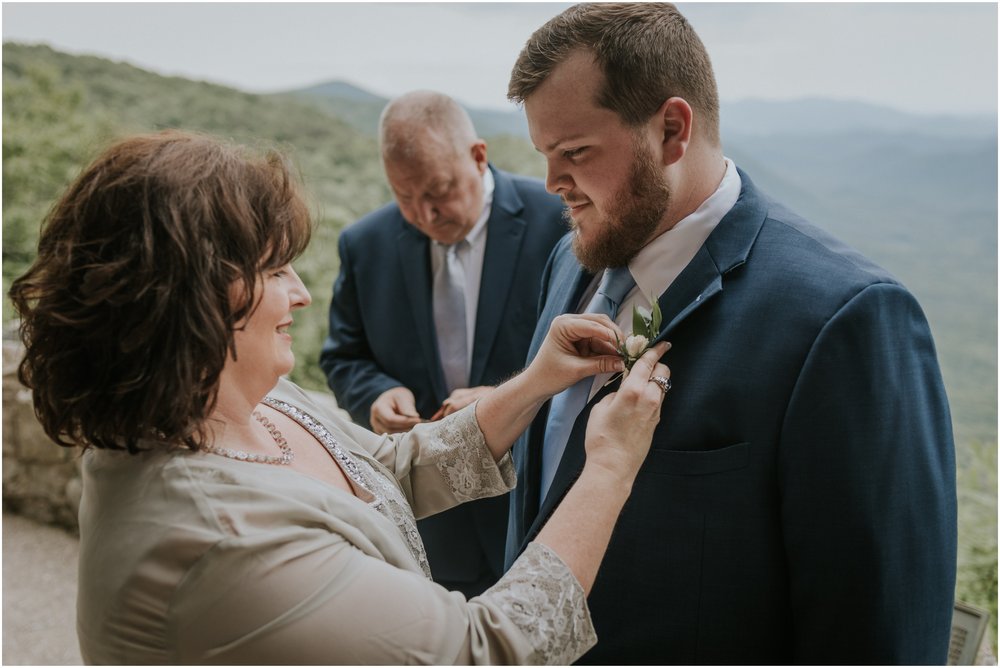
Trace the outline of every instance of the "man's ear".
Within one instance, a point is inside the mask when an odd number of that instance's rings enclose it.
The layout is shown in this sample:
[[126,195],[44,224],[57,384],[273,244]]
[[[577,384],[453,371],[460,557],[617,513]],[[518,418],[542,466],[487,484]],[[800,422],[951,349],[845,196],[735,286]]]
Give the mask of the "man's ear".
[[656,112],[655,117],[659,123],[662,139],[662,152],[664,165],[674,164],[683,157],[691,138],[693,114],[692,108],[683,98],[673,97],[666,100]]
[[470,149],[473,160],[476,162],[480,174],[483,174],[487,168],[487,144],[481,139],[477,139]]

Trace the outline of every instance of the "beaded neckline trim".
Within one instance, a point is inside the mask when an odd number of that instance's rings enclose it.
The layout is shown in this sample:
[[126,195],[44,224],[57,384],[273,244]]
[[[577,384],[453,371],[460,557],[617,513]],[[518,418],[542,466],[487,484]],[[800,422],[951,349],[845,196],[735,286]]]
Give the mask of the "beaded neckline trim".
[[264,398],[263,402],[296,421],[313,435],[335,459],[345,473],[359,486],[370,493],[372,492],[371,486],[353,458],[344,450],[330,432],[310,415],[287,403],[268,396]]
[[290,404],[269,396],[264,398],[263,402],[294,420],[311,433],[327,450],[341,466],[346,475],[362,489],[370,493],[374,500],[369,502],[369,506],[394,524],[402,535],[407,547],[427,578],[431,579],[431,573],[425,550],[409,505],[394,481],[383,479],[384,475],[367,462],[363,462],[370,471],[370,476],[359,466],[357,460],[341,446],[327,428],[307,413]]

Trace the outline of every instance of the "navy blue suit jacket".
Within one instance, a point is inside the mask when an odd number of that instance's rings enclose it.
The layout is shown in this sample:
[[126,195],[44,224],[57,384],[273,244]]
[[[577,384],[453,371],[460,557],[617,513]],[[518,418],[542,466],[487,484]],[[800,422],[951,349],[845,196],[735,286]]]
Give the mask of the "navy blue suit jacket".
[[[430,418],[448,396],[438,353],[433,318],[429,238],[405,221],[394,202],[373,212],[343,230],[339,238],[340,271],[334,286],[329,315],[329,334],[322,349],[320,363],[340,406],[348,411],[354,421],[369,428],[370,406],[387,389],[403,385],[413,391],[420,416]],[[495,385],[523,367],[535,324],[542,272],[553,246],[566,232],[560,199],[546,193],[540,181],[512,175],[491,167],[496,185],[488,225],[470,373],[470,386]],[[507,496],[468,503],[418,523],[435,580],[469,582],[480,578],[485,560],[495,579],[502,573],[504,544],[507,521]]]
[[[659,301],[665,325],[660,337],[674,344],[664,358],[673,379],[649,453],[619,520],[589,600],[599,641],[582,662],[669,664],[834,664],[945,663],[949,638],[956,562],[956,500],[953,439],[949,409],[928,324],[914,297],[881,268],[764,196],[741,171],[743,187],[738,201]],[[579,416],[545,504],[539,511],[538,475],[546,406],[514,448],[520,482],[512,494],[508,563],[533,539],[584,465],[584,431],[590,407],[615,386],[600,392]],[[555,315],[573,310],[590,277],[579,267],[566,240],[557,245],[546,271],[543,305],[531,356]]]

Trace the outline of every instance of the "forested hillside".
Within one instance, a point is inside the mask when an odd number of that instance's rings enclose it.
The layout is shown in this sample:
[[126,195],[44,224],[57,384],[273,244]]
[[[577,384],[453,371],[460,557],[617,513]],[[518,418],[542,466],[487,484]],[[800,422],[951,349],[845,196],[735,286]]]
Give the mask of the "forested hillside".
[[[126,64],[88,56],[70,56],[44,46],[3,44],[3,279],[4,295],[12,278],[24,271],[33,256],[39,224],[53,201],[88,159],[112,139],[129,133],[174,128],[202,131],[256,145],[276,145],[293,158],[299,168],[317,218],[312,245],[296,266],[313,295],[315,306],[296,316],[295,336],[298,364],[292,375],[297,382],[315,389],[325,389],[325,382],[316,362],[326,326],[326,310],[337,268],[336,239],[342,227],[391,198],[382,174],[374,137],[362,132],[313,103],[291,96],[254,95],[207,83],[157,75]],[[537,174],[543,169],[532,149],[522,142],[501,137],[491,141],[491,159],[503,168]],[[11,316],[9,302],[4,301],[5,321]]]
[[[961,481],[961,560],[959,597],[996,612],[997,588],[997,375],[997,165],[996,135],[983,137],[981,130],[930,135],[926,124],[907,126],[906,133],[838,126],[829,132],[806,131],[798,121],[785,133],[771,108],[768,126],[750,124],[736,129],[726,138],[726,151],[767,191],[873,257],[900,277],[915,292],[927,312],[938,346],[955,421]],[[125,64],[92,57],[65,55],[43,46],[3,44],[3,289],[31,263],[40,222],[58,194],[102,145],[125,134],[171,127],[203,131],[252,144],[278,145],[297,163],[317,217],[313,244],[296,266],[312,293],[315,306],[297,314],[294,332],[298,365],[292,377],[309,388],[326,389],[316,361],[326,326],[326,309],[337,268],[336,238],[343,226],[391,198],[378,162],[373,129],[383,101],[356,89],[333,86],[270,96],[254,95],[216,85],[153,74]],[[490,145],[490,157],[499,167],[541,176],[545,165],[522,136],[516,136],[517,119],[474,115]],[[12,310],[4,299],[4,321],[9,324]]]

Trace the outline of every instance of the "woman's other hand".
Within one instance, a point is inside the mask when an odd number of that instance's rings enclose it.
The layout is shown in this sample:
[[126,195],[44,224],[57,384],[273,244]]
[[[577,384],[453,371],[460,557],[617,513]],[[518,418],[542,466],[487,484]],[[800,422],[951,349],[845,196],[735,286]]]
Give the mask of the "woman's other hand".
[[653,377],[671,378],[669,368],[658,361],[670,347],[669,343],[659,342],[639,358],[617,391],[603,398],[591,411],[587,427],[585,443],[588,465],[600,466],[631,484],[647,455],[654,430],[659,421],[661,408],[666,392],[655,382],[649,379]]

